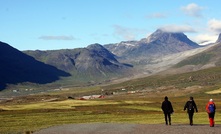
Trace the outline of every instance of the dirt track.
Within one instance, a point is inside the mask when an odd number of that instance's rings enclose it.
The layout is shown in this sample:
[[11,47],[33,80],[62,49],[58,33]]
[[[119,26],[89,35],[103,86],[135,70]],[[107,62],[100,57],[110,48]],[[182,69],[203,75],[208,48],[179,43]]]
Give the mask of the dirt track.
[[209,125],[196,125],[190,126],[186,124],[176,124],[169,126],[168,126],[161,124],[154,125],[144,124],[126,124],[106,123],[95,123],[91,124],[90,123],[86,124],[72,124],[60,126],[56,126],[45,129],[43,129],[39,131],[34,133],[35,134],[221,134],[221,125],[217,125],[214,127],[209,127]]

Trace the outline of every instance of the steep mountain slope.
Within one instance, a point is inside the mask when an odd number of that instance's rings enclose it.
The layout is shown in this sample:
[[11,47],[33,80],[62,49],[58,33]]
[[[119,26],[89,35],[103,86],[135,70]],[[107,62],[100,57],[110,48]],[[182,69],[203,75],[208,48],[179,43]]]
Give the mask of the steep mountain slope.
[[[162,57],[156,58],[152,60],[151,64],[149,64],[141,66],[141,70],[142,69],[144,74],[147,74],[152,75],[162,71],[165,71],[165,69],[167,73],[178,73],[179,71],[174,69],[173,67],[171,70],[173,72],[169,72],[168,69],[169,69],[181,61],[186,59],[187,58],[188,58],[204,51],[208,49],[213,46],[204,46],[206,47],[195,48],[197,49],[188,50],[186,51],[173,54],[170,54]],[[185,70],[181,69],[180,72],[184,71]]]
[[207,50],[195,55],[188,58],[178,63],[175,67],[179,68],[182,67],[192,66],[192,68],[199,69],[207,68],[212,67],[221,66],[221,52],[220,54],[221,48],[221,43],[219,43],[215,44],[215,45],[211,47]]
[[0,42],[0,90],[4,89],[6,86],[6,84],[15,84],[25,82],[39,83],[40,84],[49,83],[58,80],[60,76],[69,76],[69,74],[54,67],[43,63],[36,60],[32,57],[25,54],[3,42]]
[[221,48],[221,36],[220,34],[216,42],[216,43],[207,46],[208,49],[205,49],[205,51],[200,51],[196,54],[186,58],[182,60],[172,67],[171,69],[167,70],[166,71],[167,74],[172,73],[178,73],[189,72],[193,71],[200,70],[213,67],[220,67],[221,65],[221,52],[220,54]]
[[182,33],[178,33],[166,32],[163,31],[158,29],[158,30],[149,36],[148,38],[142,39],[139,41],[133,41],[123,42],[115,44],[108,44],[103,46],[106,48],[114,54],[118,56],[121,61],[125,61],[133,63],[134,62],[148,64],[151,62],[152,58],[161,57],[166,55],[171,54],[177,53],[197,48],[201,47],[199,45],[193,42],[189,39],[188,40],[187,36]]
[[102,46],[99,44],[92,44],[85,48],[72,49],[62,50],[40,51],[25,51],[25,53],[29,55],[34,57],[34,58],[47,64],[53,65],[54,66],[60,69],[68,72],[72,74],[72,78],[73,77],[77,79],[81,79],[86,82],[87,81],[92,81],[90,80],[96,81],[96,79],[111,79],[109,78],[125,75],[129,75],[132,70],[132,66],[127,66],[118,62],[115,58],[115,56]]

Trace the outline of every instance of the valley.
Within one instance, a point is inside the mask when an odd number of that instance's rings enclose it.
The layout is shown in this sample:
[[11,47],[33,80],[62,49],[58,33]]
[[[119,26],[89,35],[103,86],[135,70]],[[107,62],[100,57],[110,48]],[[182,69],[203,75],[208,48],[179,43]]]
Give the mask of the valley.
[[[52,126],[65,124],[88,123],[102,122],[109,123],[128,123],[151,124],[163,124],[164,122],[163,115],[160,107],[163,100],[164,96],[168,96],[173,105],[175,112],[172,118],[173,124],[188,124],[188,119],[186,113],[182,110],[185,103],[188,100],[189,96],[193,96],[197,104],[199,111],[195,116],[194,123],[197,124],[207,124],[207,115],[205,111],[205,106],[208,100],[212,97],[215,101],[218,108],[221,106],[220,92],[218,92],[221,87],[221,68],[219,67],[212,68],[186,73],[167,75],[155,75],[114,84],[76,88],[69,88],[69,90],[52,91],[14,97],[13,99],[5,100],[1,100],[0,105],[0,118],[2,122],[0,126],[1,133],[14,133],[33,132]],[[96,94],[104,94],[103,98],[84,100],[80,100],[80,96],[90,95],[94,95]],[[220,109],[217,109],[217,112],[216,116],[220,116]],[[221,124],[221,120],[216,119],[216,124]]]
[[[5,1],[1,0],[0,45],[0,134],[70,134],[74,133],[81,134],[104,134],[113,134],[117,133],[124,134],[148,133],[155,134],[168,133],[172,134],[193,133],[207,134],[220,133],[221,121],[221,35],[221,21],[219,5],[220,1],[147,1],[143,0],[137,1],[107,0],[71,0],[63,1],[59,0],[35,1]],[[172,114],[172,124],[166,123],[162,109],[162,102],[168,97],[174,108],[167,111]],[[184,107],[187,101],[193,97],[198,108],[194,114],[192,125],[188,118],[188,114]],[[205,109],[207,102],[212,99],[216,105],[215,124],[213,128],[212,119],[208,119],[208,110]]]
[[[186,88],[185,91],[179,90],[169,90],[174,87],[162,87],[157,90],[159,91],[144,90],[144,92],[134,93],[135,94],[122,93],[106,96],[102,99],[82,100],[72,99],[68,99],[60,96],[63,95],[48,95],[44,97],[43,95],[25,97],[4,103],[0,103],[1,112],[0,113],[0,119],[2,120],[0,132],[3,133],[14,133],[35,132],[48,127],[66,124],[93,123],[98,123],[96,122],[105,123],[134,123],[147,125],[148,124],[163,124],[164,122],[163,115],[160,106],[165,94],[168,95],[173,105],[175,112],[172,116],[172,125],[181,124],[188,124],[188,120],[186,112],[182,111],[183,107],[185,103],[188,99],[190,95],[194,97],[196,102],[199,109],[199,113],[195,114],[194,123],[199,125],[200,124],[208,124],[207,115],[204,109],[207,102],[209,98],[213,98],[216,102],[217,106],[220,107],[220,98],[218,94],[214,94],[212,95],[204,93],[204,89],[201,87],[193,87],[191,88]],[[216,119],[216,125],[221,124],[221,120]],[[217,111],[216,117],[220,116],[220,108]]]
[[[194,96],[196,102],[199,108],[199,112],[195,121],[196,124],[207,124],[207,116],[205,112],[205,105],[210,98],[213,98],[216,102],[218,108],[221,104],[221,100],[219,96],[221,85],[221,71],[220,62],[221,57],[219,53],[220,43],[218,42],[212,45],[204,46],[197,46],[196,48],[185,50],[180,49],[174,53],[174,49],[167,49],[163,53],[161,50],[166,46],[162,41],[166,41],[167,37],[174,38],[187,37],[182,34],[160,33],[158,44],[155,44],[158,48],[147,49],[148,44],[139,44],[140,42],[130,42],[138,45],[135,53],[142,54],[135,57],[131,55],[126,58],[125,55],[121,57],[114,54],[100,44],[93,44],[85,48],[61,50],[35,51],[26,51],[23,53],[15,49],[10,49],[22,56],[33,56],[32,62],[47,66],[54,67],[58,73],[57,80],[50,82],[39,83],[38,81],[31,81],[23,79],[23,81],[11,81],[5,84],[5,89],[0,92],[0,119],[3,121],[0,124],[0,133],[32,133],[51,126],[66,124],[89,123],[101,122],[102,123],[128,123],[151,124],[160,124],[164,123],[162,112],[160,107],[164,97],[167,95],[173,104],[175,111],[173,117],[173,123],[178,124],[186,124],[188,121],[186,114],[182,109],[184,104],[190,96]],[[147,51],[155,49],[152,56],[144,55],[149,53],[141,52],[137,52],[143,49]],[[5,53],[4,61],[20,65],[16,62],[10,62]],[[17,69],[18,74],[25,74],[26,71],[20,72]],[[221,125],[221,120],[217,119],[216,123]],[[217,109],[217,117],[220,113],[220,109]],[[156,35],[159,31],[153,35],[156,40]],[[5,78],[10,79],[5,73]],[[40,77],[36,74],[35,78]],[[154,41],[149,38],[148,41]],[[152,42],[150,46],[154,46]],[[172,48],[175,46],[167,46]],[[26,63],[28,67],[30,63]],[[114,48],[119,50],[121,48]]]

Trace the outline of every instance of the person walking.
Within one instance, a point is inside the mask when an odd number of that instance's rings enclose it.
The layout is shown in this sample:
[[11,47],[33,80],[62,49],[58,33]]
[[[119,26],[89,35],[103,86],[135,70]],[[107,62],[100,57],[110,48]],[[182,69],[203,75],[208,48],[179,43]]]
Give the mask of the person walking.
[[216,107],[214,102],[213,99],[210,99],[206,106],[206,110],[208,114],[210,125],[210,127],[214,127],[215,121],[214,123],[214,119]]
[[193,97],[190,97],[190,98],[186,103],[184,107],[184,112],[187,108],[187,112],[189,117],[189,121],[191,126],[193,125],[193,121],[194,109],[197,113],[198,111],[195,101],[194,101]]
[[169,125],[171,125],[171,114],[174,112],[171,102],[169,101],[167,96],[165,96],[164,101],[162,103],[161,109],[162,109],[164,114],[165,120],[166,125],[168,125],[168,121],[169,121]]

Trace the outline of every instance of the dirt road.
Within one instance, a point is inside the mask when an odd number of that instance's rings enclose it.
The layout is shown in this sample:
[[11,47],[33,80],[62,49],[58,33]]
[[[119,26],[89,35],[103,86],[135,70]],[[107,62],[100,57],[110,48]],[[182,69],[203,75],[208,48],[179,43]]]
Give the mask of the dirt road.
[[127,124],[107,123],[88,123],[86,124],[71,124],[59,126],[56,126],[45,129],[43,129],[39,131],[34,133],[35,134],[221,134],[221,125],[217,125],[214,127],[209,127],[209,125],[195,125],[191,126],[186,124],[176,124],[169,126],[168,126],[161,124],[156,124],[152,125],[146,124]]

